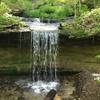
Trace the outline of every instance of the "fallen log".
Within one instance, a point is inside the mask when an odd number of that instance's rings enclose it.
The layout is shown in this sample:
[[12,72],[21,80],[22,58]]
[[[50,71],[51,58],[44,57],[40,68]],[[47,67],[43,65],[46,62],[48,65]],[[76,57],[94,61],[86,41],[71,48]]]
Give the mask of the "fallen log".
[[48,93],[44,99],[45,100],[54,100],[54,98],[57,92],[53,89],[52,90],[51,89],[49,93],[48,91]]

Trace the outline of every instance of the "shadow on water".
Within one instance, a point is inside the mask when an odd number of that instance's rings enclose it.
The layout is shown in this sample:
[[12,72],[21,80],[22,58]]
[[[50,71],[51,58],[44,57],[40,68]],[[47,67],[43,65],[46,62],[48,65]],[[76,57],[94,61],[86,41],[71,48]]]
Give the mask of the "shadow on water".
[[31,52],[30,44],[31,38],[31,34],[28,32],[24,33],[26,32],[22,33],[24,32],[20,33],[0,33],[0,74],[4,74],[2,73],[7,74],[8,72],[8,74],[12,73],[10,74],[14,74],[18,72],[20,73],[21,70],[23,74],[25,71],[25,73],[28,72],[29,68],[30,70],[31,61],[30,63],[31,59],[31,54],[30,50]]

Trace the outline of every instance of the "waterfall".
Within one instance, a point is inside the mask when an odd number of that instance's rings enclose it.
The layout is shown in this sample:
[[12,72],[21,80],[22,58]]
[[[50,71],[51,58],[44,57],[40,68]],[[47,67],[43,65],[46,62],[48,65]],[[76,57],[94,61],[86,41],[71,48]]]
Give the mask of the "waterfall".
[[[59,87],[59,84],[57,76],[57,67],[56,60],[57,62],[58,42],[58,29],[56,24],[45,24],[40,22],[39,19],[37,19],[33,22],[27,22],[27,24],[30,28],[32,30],[31,35],[31,44],[32,50],[31,48],[32,53],[32,57],[31,55],[32,61],[32,81],[27,83],[27,82],[22,82],[28,85],[25,86],[28,87],[32,89],[35,93],[42,94],[49,92],[52,88],[53,89],[57,90],[57,87]],[[20,84],[20,80],[19,82],[16,83],[19,84]]]
[[31,35],[31,45],[32,57],[31,55],[32,61],[32,82],[28,83],[28,87],[31,87],[34,92],[37,93],[43,93],[47,92],[46,93],[50,91],[51,89],[55,89],[56,90],[59,85],[58,79],[57,76],[57,67],[56,60],[57,62],[58,42],[58,29],[56,24],[49,24],[51,23],[47,24],[41,23],[39,19],[36,18],[34,21],[35,22],[27,22],[27,24],[30,28],[32,30]]
[[32,33],[32,60],[33,64],[32,65],[32,77],[34,81],[41,80],[50,81],[57,80],[56,70],[57,72],[56,65],[57,52],[58,42],[58,31],[56,30],[51,30],[47,29],[49,30],[33,30]]
[[56,64],[57,66],[56,61],[57,56],[58,40],[58,30],[57,26],[49,23],[50,24],[47,24],[41,23],[39,19],[37,18],[33,20],[35,21],[33,22],[29,22],[28,24],[32,31],[31,35],[32,43],[32,79],[35,81],[41,80],[50,81],[57,80],[57,76],[56,73],[57,71]]

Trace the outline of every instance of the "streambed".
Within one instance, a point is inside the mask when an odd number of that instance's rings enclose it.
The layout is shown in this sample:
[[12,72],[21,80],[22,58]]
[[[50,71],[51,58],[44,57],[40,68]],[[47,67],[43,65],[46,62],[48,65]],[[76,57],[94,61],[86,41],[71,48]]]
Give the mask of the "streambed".
[[[5,77],[0,77],[0,100],[44,100],[42,99],[46,96],[47,92],[43,93],[39,94],[41,93],[35,93],[31,87],[26,87],[26,84],[31,82],[29,78],[24,76],[19,78],[20,77],[14,77],[16,76],[10,77],[12,76],[8,77],[9,76]],[[73,99],[75,97],[73,96],[72,95],[75,90],[75,85],[74,87],[75,81],[70,79],[71,80],[67,80],[70,78],[66,77],[67,78],[63,77],[59,82],[60,85],[59,86],[57,90],[58,95],[61,96],[62,100],[68,99],[71,98]],[[20,84],[17,83],[20,81]]]
[[[63,72],[58,75],[59,82],[58,80],[59,86],[55,89],[57,89],[57,93],[61,98],[63,100],[99,100],[100,98],[100,86],[97,85],[89,73],[84,72],[80,72],[72,74],[74,73],[72,72],[65,72],[67,73],[63,75]],[[30,87],[28,87],[27,83],[30,84],[30,83],[34,83],[35,82],[31,81],[30,77],[24,76],[0,76],[0,100],[43,100],[47,93],[48,92],[42,93],[37,93]]]

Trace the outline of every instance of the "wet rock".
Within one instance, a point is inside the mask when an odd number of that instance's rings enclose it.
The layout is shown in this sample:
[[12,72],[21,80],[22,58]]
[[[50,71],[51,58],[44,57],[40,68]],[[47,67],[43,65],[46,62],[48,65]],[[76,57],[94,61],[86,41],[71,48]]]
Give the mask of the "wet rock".
[[[63,82],[62,83],[60,89],[58,93],[58,94],[61,98],[61,100],[73,100],[74,98],[74,96],[72,95],[75,90],[74,83],[72,80],[71,82],[67,80]],[[59,100],[59,99],[58,98],[58,100]]]
[[16,16],[22,16],[24,11],[25,10],[13,9],[11,13]]
[[100,100],[99,94],[100,94],[99,88],[93,78],[89,72],[83,71],[85,72],[82,72],[76,75],[76,92],[77,94],[80,98],[80,100]]
[[[53,100],[56,94],[56,91],[52,89],[46,96],[44,99],[45,100]],[[57,100],[56,98],[55,100]]]
[[[0,80],[0,100],[19,100],[20,96],[21,98],[23,94],[22,92],[22,88],[21,90],[18,86],[14,84],[14,81],[9,81],[11,80],[3,78],[1,79]],[[25,99],[20,99],[23,100]]]

